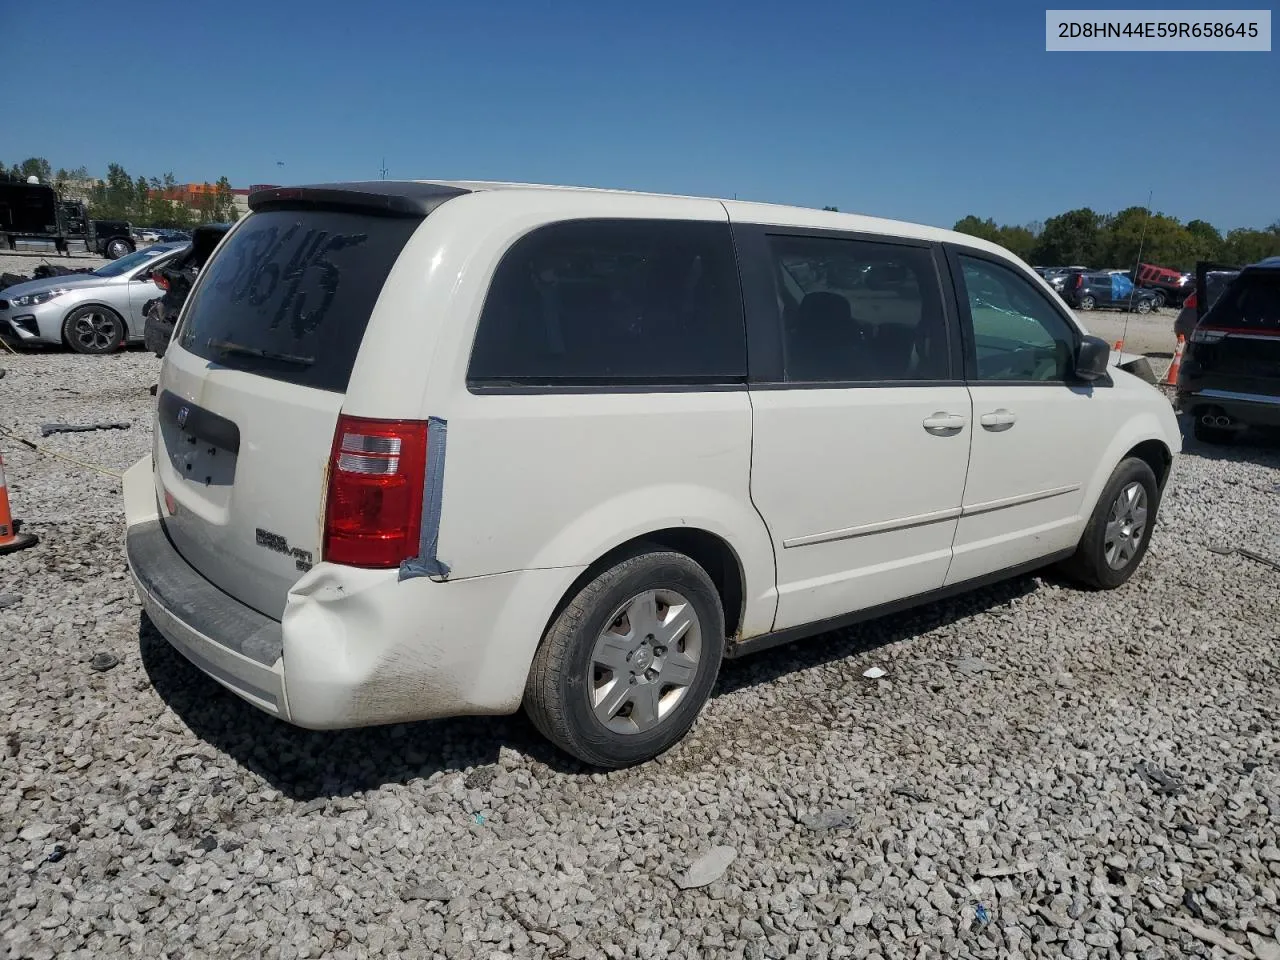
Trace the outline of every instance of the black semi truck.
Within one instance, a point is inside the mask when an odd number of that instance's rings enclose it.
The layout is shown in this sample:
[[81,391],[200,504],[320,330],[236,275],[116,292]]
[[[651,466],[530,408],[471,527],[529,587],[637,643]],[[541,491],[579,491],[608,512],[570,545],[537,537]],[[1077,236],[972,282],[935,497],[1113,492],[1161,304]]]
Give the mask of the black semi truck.
[[135,250],[129,222],[121,220],[90,220],[85,204],[78,200],[61,199],[53,187],[44,184],[0,179],[0,249],[46,248],[51,244],[57,252],[64,255],[75,252],[83,245],[85,252],[97,254],[115,260]]

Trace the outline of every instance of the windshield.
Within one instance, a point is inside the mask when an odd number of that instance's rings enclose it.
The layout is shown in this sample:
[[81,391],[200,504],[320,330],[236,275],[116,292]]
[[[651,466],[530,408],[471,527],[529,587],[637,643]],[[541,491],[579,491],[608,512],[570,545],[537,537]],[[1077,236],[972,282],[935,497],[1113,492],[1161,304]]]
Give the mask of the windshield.
[[116,277],[124,275],[152,260],[164,254],[172,251],[173,247],[148,247],[111,262],[93,271],[94,275],[101,277]]

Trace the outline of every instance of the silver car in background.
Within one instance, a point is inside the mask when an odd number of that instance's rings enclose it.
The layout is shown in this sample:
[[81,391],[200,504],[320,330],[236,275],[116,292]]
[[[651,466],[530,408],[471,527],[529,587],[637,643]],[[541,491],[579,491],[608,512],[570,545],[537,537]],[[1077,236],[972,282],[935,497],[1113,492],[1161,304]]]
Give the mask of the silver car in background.
[[163,292],[152,280],[152,272],[168,262],[189,246],[185,241],[151,246],[110,262],[88,274],[74,274],[24,282],[0,290],[0,335],[28,344],[64,344],[80,354],[106,354],[114,351],[127,342],[143,339],[144,307],[148,301],[163,296]]

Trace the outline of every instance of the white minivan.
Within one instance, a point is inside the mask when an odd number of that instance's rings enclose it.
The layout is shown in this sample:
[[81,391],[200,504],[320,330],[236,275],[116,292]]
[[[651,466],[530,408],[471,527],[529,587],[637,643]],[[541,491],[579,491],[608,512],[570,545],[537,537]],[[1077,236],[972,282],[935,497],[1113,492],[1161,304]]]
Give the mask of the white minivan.
[[128,560],[148,615],[168,641],[211,677],[261,709],[305,728],[332,728],[524,709],[549,739],[589,764],[613,768],[647,760],[681,739],[710,695],[722,660],[1060,561],[1081,582],[1106,589],[1127,581],[1144,555],[1181,435],[1169,402],[1155,389],[1110,365],[1108,345],[1086,333],[1042,279],[1001,247],[949,231],[831,212],[722,200],[508,184],[385,181],[262,190],[219,246],[186,302],[160,376],[153,453],[125,474]]

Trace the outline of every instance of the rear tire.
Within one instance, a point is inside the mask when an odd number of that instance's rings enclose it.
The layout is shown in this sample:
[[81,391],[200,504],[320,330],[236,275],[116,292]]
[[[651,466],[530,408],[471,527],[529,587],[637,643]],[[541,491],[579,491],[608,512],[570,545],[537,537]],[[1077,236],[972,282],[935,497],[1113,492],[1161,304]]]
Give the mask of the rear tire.
[[1143,299],[1138,301],[1136,305],[1136,309],[1139,314],[1149,314],[1156,308],[1155,304],[1151,301]]
[[1160,493],[1154,473],[1146,462],[1135,457],[1128,457],[1116,467],[1106,485],[1085,528],[1075,554],[1062,565],[1065,574],[1093,589],[1114,589],[1124,584],[1133,575],[1147,551],[1159,507]]
[[1079,305],[1079,309],[1088,311],[1089,310],[1093,310],[1096,304],[1095,298],[1087,295],[1080,298]]
[[650,546],[627,556],[583,586],[550,624],[534,657],[525,687],[524,710],[540,732],[564,751],[595,767],[620,768],[649,760],[670,748],[687,733],[714,688],[724,648],[724,617],[717,591],[707,573],[686,555]]
[[62,333],[64,341],[70,349],[80,354],[99,355],[111,353],[119,349],[125,335],[125,325],[123,319],[110,308],[96,306],[83,306],[72,311],[64,321]]
[[134,251],[132,245],[128,242],[122,239],[117,238],[110,241],[107,245],[105,250],[105,254],[108,259],[116,260]]

